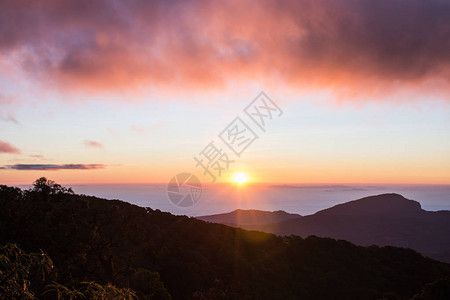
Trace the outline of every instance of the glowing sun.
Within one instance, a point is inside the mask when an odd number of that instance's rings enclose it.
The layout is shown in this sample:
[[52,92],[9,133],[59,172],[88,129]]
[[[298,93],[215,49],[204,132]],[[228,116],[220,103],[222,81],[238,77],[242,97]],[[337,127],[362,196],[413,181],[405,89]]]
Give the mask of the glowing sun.
[[232,178],[232,181],[238,184],[242,184],[248,181],[249,179],[249,178],[246,174],[242,172],[237,172],[239,173],[235,173]]

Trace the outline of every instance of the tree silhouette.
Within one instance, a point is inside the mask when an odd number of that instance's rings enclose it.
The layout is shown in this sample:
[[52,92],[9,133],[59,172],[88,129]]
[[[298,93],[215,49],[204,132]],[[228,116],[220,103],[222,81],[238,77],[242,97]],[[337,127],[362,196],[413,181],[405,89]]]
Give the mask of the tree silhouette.
[[40,178],[34,181],[33,183],[33,187],[31,191],[47,194],[74,194],[72,188],[70,188],[62,187],[59,183],[58,185],[55,181],[49,180],[45,177],[40,177]]

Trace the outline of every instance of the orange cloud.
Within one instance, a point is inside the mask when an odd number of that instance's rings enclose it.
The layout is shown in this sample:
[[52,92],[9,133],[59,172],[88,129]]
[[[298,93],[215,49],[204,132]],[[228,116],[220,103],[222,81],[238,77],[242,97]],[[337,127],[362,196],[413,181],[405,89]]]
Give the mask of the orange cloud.
[[51,1],[27,2],[10,0],[0,3],[0,60],[15,55],[20,57],[18,68],[24,69],[33,80],[56,83],[61,90],[114,91],[145,89],[154,87],[203,89],[221,87],[229,80],[256,80],[263,83],[275,80],[297,88],[326,88],[345,95],[376,95],[387,91],[431,89],[449,99],[450,57],[450,19],[450,2],[438,0],[412,0],[407,2],[399,0],[302,0],[280,1],[271,0],[229,1],[150,1],[140,2],[86,1]]

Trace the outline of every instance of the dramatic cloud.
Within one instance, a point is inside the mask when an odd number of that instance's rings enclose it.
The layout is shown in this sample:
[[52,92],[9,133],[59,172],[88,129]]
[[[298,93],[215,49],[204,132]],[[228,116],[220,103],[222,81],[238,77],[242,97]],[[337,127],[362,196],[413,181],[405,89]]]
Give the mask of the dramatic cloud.
[[17,148],[6,142],[4,142],[0,140],[0,154],[2,153],[19,154],[22,152]]
[[224,1],[105,1],[56,1],[29,1],[5,0],[0,3],[0,60],[11,60],[32,79],[50,82],[65,90],[109,91],[168,85],[172,88],[199,88],[220,87],[229,80],[279,80],[294,87],[308,86],[334,89],[340,92],[354,92],[375,93],[380,90],[429,86],[449,97],[448,85],[450,80],[450,2],[445,0],[301,0],[279,1],[274,0]]
[[1,169],[25,170],[48,170],[52,171],[63,170],[89,170],[102,169],[106,167],[105,165],[101,164],[15,164],[13,165],[7,165],[0,168]]
[[97,148],[103,149],[104,147],[102,143],[96,141],[88,140],[84,140],[83,142],[86,147]]

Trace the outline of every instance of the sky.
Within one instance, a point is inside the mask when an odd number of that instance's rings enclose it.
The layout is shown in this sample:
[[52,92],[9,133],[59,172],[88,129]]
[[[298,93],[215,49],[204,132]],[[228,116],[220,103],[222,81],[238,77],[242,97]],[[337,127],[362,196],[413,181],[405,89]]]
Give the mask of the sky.
[[[228,182],[235,172],[246,172],[253,182],[288,183],[359,183],[450,184],[450,2],[443,0],[380,0],[348,0],[146,1],[5,1],[0,1],[0,184],[29,184],[38,177],[45,176],[63,184],[166,183],[176,174],[186,172],[195,174],[202,182],[209,183],[214,179],[193,159],[203,157],[211,142],[220,153],[221,174],[211,165],[209,170],[218,182]],[[256,137],[238,156],[220,136],[222,132],[229,133],[237,116]],[[263,130],[244,110],[259,103],[262,91],[267,106],[259,106],[260,115],[265,121]]]

